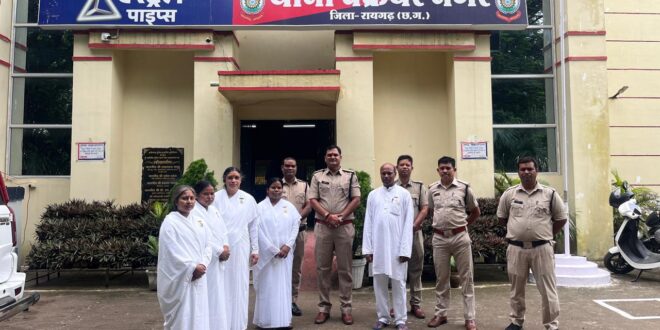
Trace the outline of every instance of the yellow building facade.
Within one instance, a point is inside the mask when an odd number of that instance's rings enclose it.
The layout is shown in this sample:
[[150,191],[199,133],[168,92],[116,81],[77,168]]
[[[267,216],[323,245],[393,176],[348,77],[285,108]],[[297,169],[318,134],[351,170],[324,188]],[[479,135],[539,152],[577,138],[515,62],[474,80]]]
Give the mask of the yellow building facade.
[[[122,204],[141,201],[142,155],[143,148],[184,148],[184,165],[203,157],[218,177],[226,166],[247,164],[253,168],[246,181],[269,172],[257,154],[271,155],[251,145],[267,144],[268,134],[255,135],[259,140],[248,140],[249,131],[269,122],[323,126],[330,132],[314,141],[335,142],[343,148],[343,166],[368,172],[378,186],[378,166],[406,153],[415,158],[414,178],[429,183],[437,180],[436,161],[446,154],[457,159],[458,177],[469,182],[478,196],[494,197],[493,180],[496,168],[494,159],[497,129],[517,128],[515,124],[499,125],[494,118],[493,85],[500,80],[492,72],[492,37],[489,31],[457,29],[413,31],[393,30],[232,31],[151,29],[147,30],[113,29],[73,31],[72,72],[45,78],[71,80],[71,122],[62,124],[28,124],[15,121],[26,98],[17,97],[31,77],[23,66],[31,44],[20,45],[21,29],[39,28],[15,15],[12,1],[3,0],[0,6],[0,126],[6,133],[0,149],[6,160],[0,164],[9,186],[24,186],[21,256],[28,253],[34,227],[46,205],[76,198],[91,200],[114,200]],[[660,129],[659,108],[660,60],[653,56],[660,47],[657,25],[660,4],[655,1],[572,0],[543,2],[549,34],[545,69],[552,103],[548,108],[555,120],[533,127],[552,130],[547,147],[554,151],[553,165],[539,177],[563,193],[575,218],[578,231],[575,254],[600,260],[612,242],[612,212],[607,203],[612,169],[635,184],[660,190],[660,174],[653,170],[660,148],[653,138]],[[26,129],[70,129],[70,175],[32,175],[21,172]],[[94,162],[78,160],[78,144],[105,142],[104,160]],[[306,135],[291,133],[276,155],[302,148]],[[472,145],[483,147],[485,142],[486,159],[464,159],[462,149]],[[307,168],[319,167],[318,154],[311,156]],[[624,85],[629,88],[615,98],[610,98]]]

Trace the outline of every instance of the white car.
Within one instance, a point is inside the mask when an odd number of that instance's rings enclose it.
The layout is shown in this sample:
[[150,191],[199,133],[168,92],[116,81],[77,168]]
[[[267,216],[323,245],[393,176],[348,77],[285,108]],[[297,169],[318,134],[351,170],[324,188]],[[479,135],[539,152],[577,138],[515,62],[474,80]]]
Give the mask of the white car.
[[8,207],[9,197],[5,184],[0,175],[0,321],[4,320],[16,314],[25,310],[31,305],[37,302],[40,294],[34,293],[24,297],[24,290],[26,274],[18,271],[18,257],[16,253],[17,238],[16,233],[16,224],[13,211]]

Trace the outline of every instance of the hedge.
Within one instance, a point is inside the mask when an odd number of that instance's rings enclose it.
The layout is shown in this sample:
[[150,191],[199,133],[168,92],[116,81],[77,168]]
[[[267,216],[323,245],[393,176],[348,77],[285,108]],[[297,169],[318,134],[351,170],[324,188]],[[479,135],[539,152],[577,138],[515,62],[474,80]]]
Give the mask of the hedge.
[[128,267],[137,268],[155,264],[155,258],[149,254],[147,243],[148,235],[158,235],[160,221],[151,214],[147,206],[136,204],[117,206],[111,201],[98,202],[100,201],[88,202],[81,200],[72,200],[64,203],[51,205],[46,208],[36,229],[36,241],[27,258],[29,267],[35,269],[110,268],[119,268]]

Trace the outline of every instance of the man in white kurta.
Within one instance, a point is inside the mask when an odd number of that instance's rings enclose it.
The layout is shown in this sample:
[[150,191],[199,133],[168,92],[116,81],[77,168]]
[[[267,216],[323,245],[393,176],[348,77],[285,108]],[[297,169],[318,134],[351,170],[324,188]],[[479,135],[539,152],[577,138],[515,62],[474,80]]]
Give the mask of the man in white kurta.
[[230,197],[225,188],[216,193],[214,205],[220,212],[228,230],[229,245],[233,253],[226,263],[225,284],[226,295],[231,299],[228,308],[228,314],[229,330],[244,330],[248,327],[249,281],[250,263],[251,255],[258,255],[258,222],[257,203],[251,195],[243,191],[239,190]]
[[203,218],[191,212],[187,217],[174,210],[165,218],[161,226],[159,236],[159,250],[157,270],[157,295],[164,318],[164,329],[209,329],[208,291],[206,275],[193,280],[193,272],[199,263],[208,266],[212,257],[218,251],[213,251],[211,242],[212,236]]
[[197,201],[193,213],[194,214],[204,218],[207,225],[214,239],[212,241],[213,247],[213,251],[218,251],[213,257],[208,265],[206,275],[208,290],[209,321],[210,329],[225,330],[229,329],[228,320],[228,306],[229,298],[224,287],[225,283],[226,261],[220,260],[220,256],[225,247],[229,247],[228,243],[227,230],[224,220],[217,209],[212,204],[206,208]]
[[412,199],[407,190],[395,184],[396,172],[394,165],[387,163],[380,167],[380,173],[383,186],[372,191],[368,196],[363,234],[363,253],[369,262],[373,262],[374,288],[376,299],[378,321],[374,328],[383,328],[390,324],[390,319],[388,301],[388,280],[391,280],[392,292],[392,303],[395,316],[394,322],[398,329],[406,329],[406,290],[407,262],[412,254],[413,216],[414,212]]
[[[292,297],[291,292],[292,288],[290,284],[292,277],[293,253],[299,229],[300,216],[294,205],[281,198],[274,206],[268,197],[258,204],[259,216],[259,244],[260,258],[257,264],[253,268],[253,281],[256,299],[253,323],[260,328],[284,328],[290,326],[292,317],[291,303]],[[284,257],[279,256],[283,245],[288,246],[290,252]]]

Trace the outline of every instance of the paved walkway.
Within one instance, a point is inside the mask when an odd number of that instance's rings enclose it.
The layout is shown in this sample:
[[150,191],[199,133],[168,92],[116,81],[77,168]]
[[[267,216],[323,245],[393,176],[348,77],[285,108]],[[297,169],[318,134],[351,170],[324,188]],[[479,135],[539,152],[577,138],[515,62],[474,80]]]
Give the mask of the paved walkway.
[[[17,329],[160,329],[162,320],[155,293],[146,289],[146,278],[143,274],[125,275],[111,281],[109,290],[102,287],[103,274],[64,274],[60,278],[30,289],[41,293],[41,301],[28,311],[0,324],[2,330]],[[560,288],[561,312],[560,320],[562,329],[596,329],[603,330],[636,329],[660,329],[660,272],[644,273],[640,282],[631,283],[632,274],[614,278],[613,284],[607,287],[574,289]],[[506,276],[500,271],[491,269],[478,271],[476,281],[477,321],[480,329],[503,329],[508,323],[508,284],[502,280]],[[374,296],[370,287],[354,291],[354,312],[355,324],[351,327],[342,325],[337,306],[333,309],[330,320],[320,327],[313,324],[318,296],[315,291],[303,291],[299,302],[304,313],[303,317],[295,317],[293,325],[297,329],[369,329],[375,321]],[[528,307],[526,329],[543,329],[540,319],[540,300],[536,287],[529,285],[528,290]],[[449,324],[438,329],[463,329],[462,306],[459,299],[460,291],[452,290],[452,303],[449,314]],[[433,312],[433,283],[424,283],[423,306],[428,316]],[[410,329],[425,329],[427,320],[409,319]],[[636,301],[604,301],[606,307],[593,300],[615,300],[628,299],[648,299]],[[333,291],[333,302],[337,302],[337,292]],[[618,312],[631,314],[627,318]]]

